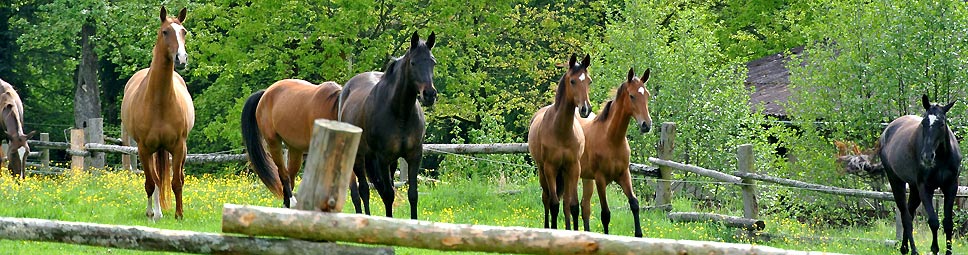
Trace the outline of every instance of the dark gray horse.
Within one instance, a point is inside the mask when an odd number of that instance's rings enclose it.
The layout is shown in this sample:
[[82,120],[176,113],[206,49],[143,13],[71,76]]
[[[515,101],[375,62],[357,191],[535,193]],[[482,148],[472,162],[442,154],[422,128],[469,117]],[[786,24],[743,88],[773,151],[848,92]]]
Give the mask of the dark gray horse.
[[[901,214],[903,233],[900,250],[902,254],[907,254],[909,244],[912,254],[918,254],[912,235],[912,218],[918,206],[923,204],[927,213],[929,225],[932,231],[933,239],[931,250],[937,255],[939,249],[937,234],[939,223],[937,214],[932,202],[934,189],[940,188],[944,196],[944,229],[946,236],[947,254],[951,255],[951,244],[953,225],[953,206],[958,187],[958,179],[962,157],[956,137],[947,125],[946,114],[953,106],[954,102],[943,106],[930,103],[927,96],[922,95],[922,105],[925,110],[924,116],[905,115],[892,121],[884,131],[879,141],[881,146],[879,154],[891,185],[896,204]],[[905,183],[910,185],[910,200],[905,203]]]
[[395,190],[393,185],[392,174],[397,166],[397,159],[403,157],[408,163],[408,197],[410,204],[411,219],[417,219],[417,173],[422,157],[422,147],[425,130],[425,121],[422,109],[417,104],[418,99],[424,106],[432,106],[438,96],[433,81],[433,72],[436,61],[431,52],[435,42],[435,34],[431,33],[426,41],[419,40],[419,35],[415,31],[411,38],[411,44],[406,54],[389,62],[382,72],[368,72],[359,74],[347,81],[341,93],[339,120],[358,126],[363,129],[354,168],[354,172],[358,180],[358,185],[351,184],[351,196],[357,213],[361,213],[360,197],[366,213],[370,215],[368,178],[373,182],[384,203],[387,217],[392,217],[392,208]]

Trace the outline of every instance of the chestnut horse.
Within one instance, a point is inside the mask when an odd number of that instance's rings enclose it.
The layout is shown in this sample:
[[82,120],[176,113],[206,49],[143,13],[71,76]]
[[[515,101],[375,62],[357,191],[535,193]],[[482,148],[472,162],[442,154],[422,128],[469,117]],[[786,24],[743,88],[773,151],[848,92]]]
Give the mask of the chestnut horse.
[[403,157],[408,163],[408,197],[412,219],[417,219],[417,174],[422,158],[422,147],[425,130],[425,121],[423,111],[417,101],[428,107],[435,103],[438,94],[433,83],[433,73],[436,61],[431,52],[435,42],[435,33],[431,33],[425,42],[420,40],[418,35],[415,31],[411,37],[410,47],[402,57],[394,59],[387,63],[383,72],[368,72],[359,74],[347,81],[341,94],[340,120],[357,126],[363,129],[354,168],[358,184],[351,184],[351,195],[357,213],[361,213],[361,199],[366,214],[370,214],[368,177],[372,181],[381,197],[388,217],[392,217],[392,206],[395,196],[392,175],[397,166],[397,159]]
[[609,232],[610,213],[606,196],[606,185],[616,181],[621,187],[628,200],[634,221],[634,233],[636,237],[642,237],[640,222],[638,200],[632,190],[632,181],[629,168],[630,158],[630,149],[626,135],[632,116],[636,119],[636,125],[641,133],[650,132],[652,121],[648,106],[650,98],[650,93],[644,86],[650,75],[649,68],[644,72],[641,78],[635,77],[634,70],[630,68],[626,81],[621,84],[616,93],[615,99],[607,102],[600,115],[580,119],[585,139],[585,150],[581,157],[581,174],[583,190],[581,203],[582,211],[582,217],[585,231],[589,231],[589,222],[591,209],[590,202],[593,191],[596,186],[601,206],[601,220],[605,235]]
[[581,169],[579,161],[585,147],[585,138],[576,116],[576,109],[582,117],[588,116],[591,108],[588,99],[588,92],[591,79],[587,69],[590,63],[590,56],[586,55],[580,64],[576,62],[576,55],[571,55],[566,72],[559,80],[553,104],[539,109],[532,119],[528,136],[528,149],[537,167],[542,193],[542,200],[544,207],[544,227],[557,229],[557,220],[560,201],[565,200],[564,216],[566,229],[578,229],[578,212],[577,187]]
[[[194,109],[192,100],[184,80],[174,69],[177,65],[181,69],[187,66],[187,54],[185,48],[186,29],[182,25],[187,11],[183,8],[175,18],[168,17],[166,8],[162,7],[160,13],[160,22],[150,67],[137,72],[126,82],[121,111],[122,124],[126,131],[137,143],[138,152],[145,174],[145,188],[148,198],[147,217],[156,220],[162,217],[162,208],[168,209],[167,197],[169,188],[174,192],[176,201],[175,219],[183,218],[182,190],[184,182],[184,164],[187,153],[187,137],[194,124]],[[169,165],[169,154],[172,160]]]
[[[4,127],[3,138],[9,141],[9,145],[7,153],[9,157],[9,163],[6,167],[21,179],[25,177],[25,172],[26,158],[30,151],[27,140],[37,133],[34,130],[27,134],[23,134],[24,112],[23,104],[19,95],[10,84],[0,79],[0,123],[3,129]],[[4,156],[2,151],[0,151],[0,161],[4,161]]]
[[[947,254],[951,254],[953,229],[953,207],[959,184],[958,183],[962,157],[957,139],[947,124],[946,113],[953,107],[954,101],[944,106],[930,103],[927,96],[922,95],[922,106],[925,110],[923,116],[906,115],[892,121],[883,132],[879,140],[881,146],[878,154],[889,180],[897,207],[901,214],[903,232],[900,250],[902,254],[907,254],[909,245],[912,254],[918,254],[912,235],[912,219],[918,207],[923,204],[933,236],[931,249],[934,254],[938,254],[939,250],[937,235],[939,224],[933,201],[934,190],[940,188],[944,195],[943,206],[945,217],[943,224],[946,237]],[[910,186],[909,202],[904,203],[906,184]]]
[[[334,82],[327,82],[317,85],[298,79],[285,79],[276,82],[267,89],[255,92],[247,100],[242,109],[241,128],[246,150],[255,171],[266,186],[278,197],[282,197],[284,206],[290,208],[295,202],[292,193],[295,178],[302,164],[303,154],[308,152],[313,126],[313,120],[321,118],[335,120],[337,116],[338,97],[342,87]],[[282,143],[289,149],[288,162],[283,160]],[[268,149],[268,158],[265,156]]]

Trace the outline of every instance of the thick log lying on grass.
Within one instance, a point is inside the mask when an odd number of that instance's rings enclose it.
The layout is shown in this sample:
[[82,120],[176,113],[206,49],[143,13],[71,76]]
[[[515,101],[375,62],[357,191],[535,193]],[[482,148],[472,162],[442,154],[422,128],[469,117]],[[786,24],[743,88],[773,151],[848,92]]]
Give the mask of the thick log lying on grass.
[[412,220],[405,220],[354,214],[327,213],[263,207],[226,204],[223,209],[222,231],[252,235],[283,236],[307,240],[327,240],[390,245],[450,251],[475,251],[505,253],[550,254],[762,254],[812,254],[807,252],[789,251],[758,245],[660,239],[605,235],[597,233],[517,227],[502,227],[440,223]]
[[726,227],[742,228],[746,230],[762,230],[765,228],[765,224],[763,220],[749,219],[741,217],[709,213],[687,212],[675,212],[667,214],[669,219],[674,222],[701,222],[712,221],[724,224]]
[[21,218],[10,218],[0,217],[0,239],[53,242],[150,251],[170,251],[206,254],[359,254],[393,254],[393,249],[387,248],[366,247],[345,245],[333,243],[319,243],[299,240],[256,238],[186,231],[167,230],[137,226],[122,226]]

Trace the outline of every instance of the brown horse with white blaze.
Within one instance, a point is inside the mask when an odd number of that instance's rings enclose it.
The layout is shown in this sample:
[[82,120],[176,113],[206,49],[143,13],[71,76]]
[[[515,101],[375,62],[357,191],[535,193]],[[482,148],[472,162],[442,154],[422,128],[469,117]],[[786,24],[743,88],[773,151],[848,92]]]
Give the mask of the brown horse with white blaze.
[[[6,153],[9,158],[9,163],[6,167],[12,171],[15,176],[19,176],[21,179],[25,177],[25,172],[26,158],[30,151],[27,140],[37,133],[34,131],[24,135],[23,122],[24,110],[22,101],[19,95],[10,84],[0,79],[0,124],[4,130],[2,138],[9,141],[9,146]],[[0,152],[0,162],[5,160],[2,150]]]
[[560,201],[564,199],[565,205],[564,212],[566,229],[578,229],[578,213],[577,186],[581,171],[580,158],[585,148],[585,139],[575,111],[583,117],[589,115],[591,106],[588,101],[588,92],[591,79],[587,69],[590,63],[590,56],[586,55],[579,64],[576,60],[576,56],[571,55],[566,72],[559,80],[553,104],[539,109],[531,121],[528,137],[528,148],[538,170],[539,180],[542,190],[542,199],[545,214],[544,222],[545,228],[557,229],[557,220]]
[[168,208],[167,196],[169,188],[174,192],[176,201],[175,219],[181,219],[183,215],[182,189],[184,182],[184,164],[187,154],[187,137],[194,124],[194,107],[184,79],[174,71],[175,67],[183,68],[187,66],[188,55],[185,49],[185,37],[188,33],[181,23],[185,20],[187,10],[183,8],[175,18],[168,17],[166,8],[162,7],[160,13],[160,25],[157,34],[150,67],[136,72],[126,84],[122,102],[121,117],[124,128],[137,143],[139,157],[145,172],[145,188],[148,198],[146,216],[154,220],[162,218],[162,208]]
[[585,150],[581,158],[581,174],[583,190],[581,203],[582,211],[582,217],[585,231],[589,231],[589,224],[591,208],[590,202],[593,191],[596,186],[601,205],[601,220],[605,234],[609,233],[608,228],[611,216],[608,207],[605,188],[610,183],[617,182],[621,187],[628,200],[634,221],[634,233],[636,237],[642,237],[640,222],[638,200],[632,190],[632,181],[629,168],[630,158],[630,148],[626,134],[631,118],[635,118],[637,127],[642,134],[650,131],[652,122],[648,107],[651,93],[644,87],[650,76],[649,68],[644,72],[641,78],[635,77],[634,70],[630,68],[626,81],[622,83],[618,89],[614,100],[607,102],[600,115],[580,119],[585,139]]
[[[342,87],[334,82],[327,82],[317,85],[298,79],[285,79],[274,83],[267,89],[253,93],[243,106],[241,124],[242,133],[247,153],[254,169],[264,184],[278,197],[283,198],[284,207],[290,208],[295,202],[292,193],[295,178],[302,164],[304,153],[308,152],[313,128],[313,121],[320,118],[333,120],[337,119],[338,100]],[[288,162],[284,159],[282,148],[284,142],[288,150]]]

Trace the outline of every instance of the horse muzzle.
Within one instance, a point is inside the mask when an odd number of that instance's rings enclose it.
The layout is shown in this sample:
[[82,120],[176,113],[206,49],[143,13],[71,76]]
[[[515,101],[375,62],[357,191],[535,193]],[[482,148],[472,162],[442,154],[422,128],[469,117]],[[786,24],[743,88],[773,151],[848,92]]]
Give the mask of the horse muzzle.
[[418,99],[424,107],[430,107],[434,105],[437,99],[437,94],[436,90],[432,89],[428,90],[426,90],[421,93],[418,95]]
[[179,53],[178,55],[177,53],[174,59],[174,66],[176,70],[182,71],[186,70],[188,66],[188,55],[183,53]]
[[591,108],[590,104],[586,101],[579,107],[578,106],[578,111],[579,115],[583,118],[587,118],[591,113]]
[[929,153],[925,154],[921,155],[920,165],[925,168],[932,168],[936,165],[935,158],[935,154],[933,153]]
[[651,128],[651,122],[649,122],[643,121],[639,123],[639,129],[642,134],[650,132]]

